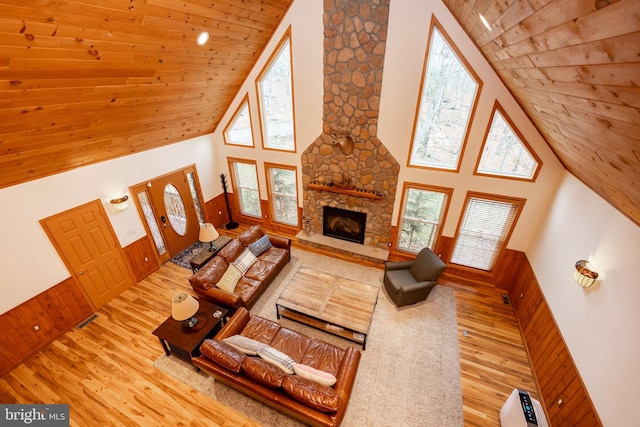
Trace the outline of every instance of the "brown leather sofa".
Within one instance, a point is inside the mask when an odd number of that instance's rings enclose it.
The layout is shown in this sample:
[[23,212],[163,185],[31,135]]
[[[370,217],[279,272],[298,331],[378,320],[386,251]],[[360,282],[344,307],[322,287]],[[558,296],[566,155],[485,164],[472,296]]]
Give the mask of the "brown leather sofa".
[[[313,339],[290,329],[283,327],[278,323],[258,316],[253,316],[244,308],[239,308],[213,340],[205,340],[200,349],[202,355],[192,359],[194,365],[212,375],[219,381],[309,425],[316,426],[338,426],[343,420],[355,380],[361,355],[361,351],[353,347],[342,349],[317,339]],[[241,335],[263,343],[291,357],[294,361],[331,374],[338,380],[331,388],[294,375],[284,373],[281,369],[261,360],[259,356],[249,356],[228,345],[222,340],[233,335]]]
[[233,310],[242,307],[251,307],[283,268],[290,260],[290,253],[291,239],[277,236],[268,236],[271,247],[258,255],[256,260],[238,281],[232,293],[216,286],[231,264],[238,259],[245,250],[266,235],[260,226],[254,225],[228,244],[210,261],[197,272],[189,278],[189,282],[197,295],[216,304]]

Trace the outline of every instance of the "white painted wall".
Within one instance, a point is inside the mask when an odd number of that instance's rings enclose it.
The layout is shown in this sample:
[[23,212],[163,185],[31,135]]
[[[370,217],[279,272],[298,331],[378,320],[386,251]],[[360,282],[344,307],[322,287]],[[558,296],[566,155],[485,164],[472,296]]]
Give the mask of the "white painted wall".
[[[0,313],[3,313],[71,276],[38,221],[42,219],[96,199],[102,200],[106,211],[119,240],[123,247],[145,236],[146,232],[128,191],[128,187],[191,164],[196,164],[205,199],[209,200],[221,191],[214,192],[219,186],[216,163],[210,136],[205,136],[180,143],[76,169],[72,171],[21,184],[0,190],[0,234],[2,241],[0,248]],[[125,212],[117,212],[111,207],[107,200],[125,194],[130,196],[130,206]]]
[[[640,324],[640,283],[637,272],[640,259],[640,228],[571,175],[565,172],[562,182],[548,213],[526,252],[547,301],[603,423],[609,426],[639,426],[635,405],[640,393],[640,373],[635,364],[640,358],[640,335],[636,329]],[[574,263],[581,259],[588,259],[600,274],[592,288],[584,289],[573,281]]]

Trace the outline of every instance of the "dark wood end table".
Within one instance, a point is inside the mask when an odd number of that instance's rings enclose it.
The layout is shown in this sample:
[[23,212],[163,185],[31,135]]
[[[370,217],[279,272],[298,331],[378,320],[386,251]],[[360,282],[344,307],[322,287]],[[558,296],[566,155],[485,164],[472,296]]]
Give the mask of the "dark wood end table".
[[153,335],[157,336],[167,356],[172,354],[188,363],[192,363],[191,359],[200,355],[199,347],[205,339],[213,337],[224,324],[228,310],[211,303],[202,299],[198,299],[200,306],[198,311],[195,316],[199,322],[193,328],[189,329],[183,327],[183,322],[175,320],[171,317],[166,320],[157,328],[153,331]]
[[230,242],[231,242],[232,238],[224,235],[220,235],[217,239],[213,241],[213,246],[217,248],[211,251],[205,247],[200,252],[195,255],[189,260],[191,268],[193,273],[195,273],[214,257],[223,248]]

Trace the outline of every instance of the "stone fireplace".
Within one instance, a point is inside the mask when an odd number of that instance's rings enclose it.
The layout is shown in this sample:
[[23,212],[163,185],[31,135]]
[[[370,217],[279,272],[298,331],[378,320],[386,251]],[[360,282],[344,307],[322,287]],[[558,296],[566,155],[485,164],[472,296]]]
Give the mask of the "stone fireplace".
[[337,208],[365,214],[366,222],[361,243],[369,248],[387,250],[390,236],[391,222],[400,165],[377,137],[377,129],[389,11],[389,0],[374,2],[367,0],[324,0],[324,61],[323,132],[302,153],[303,212],[306,235],[322,235],[324,222],[324,207]]

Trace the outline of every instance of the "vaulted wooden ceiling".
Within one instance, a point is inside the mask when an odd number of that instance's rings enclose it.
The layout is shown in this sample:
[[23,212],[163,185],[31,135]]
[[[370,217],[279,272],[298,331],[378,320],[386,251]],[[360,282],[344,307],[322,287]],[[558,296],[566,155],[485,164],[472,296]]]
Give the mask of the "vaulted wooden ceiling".
[[[0,0],[0,188],[98,162],[176,142],[212,132],[226,110],[293,0],[66,0],[30,1]],[[196,38],[203,30],[210,34],[209,42],[201,47],[196,44]]]
[[[567,170],[637,224],[640,222],[640,0],[443,0],[532,120]],[[491,27],[491,32],[481,22],[479,14],[483,15]]]
[[[55,0],[32,2],[0,0],[0,188],[213,132],[292,0]],[[640,225],[640,1],[634,0],[443,0],[518,100],[567,169],[634,222]],[[208,31],[212,38],[204,47],[195,44],[199,32]],[[480,12],[491,25],[491,32],[480,23]]]

